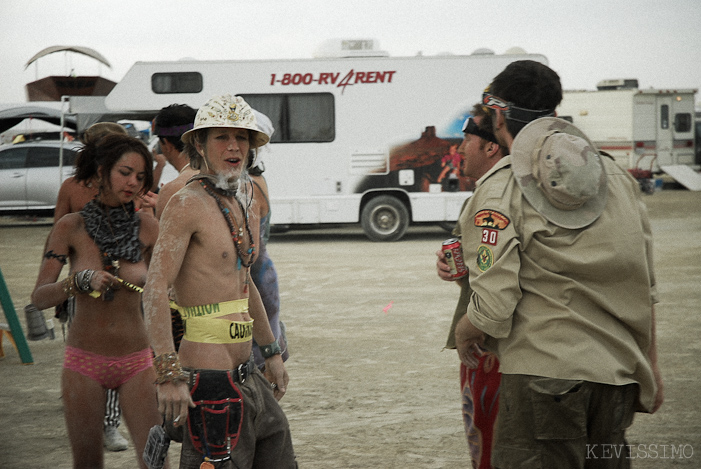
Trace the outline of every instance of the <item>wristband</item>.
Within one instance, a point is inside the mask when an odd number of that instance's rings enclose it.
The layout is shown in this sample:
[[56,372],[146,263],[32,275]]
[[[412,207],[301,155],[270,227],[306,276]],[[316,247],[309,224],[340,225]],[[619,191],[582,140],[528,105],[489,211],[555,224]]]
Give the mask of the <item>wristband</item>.
[[177,382],[181,381],[184,382],[187,380],[176,352],[168,352],[155,357],[153,361],[157,376],[156,384],[162,384],[168,382]]
[[76,295],[77,291],[75,284],[75,278],[76,274],[72,273],[65,278],[62,282],[62,286],[63,290],[69,298],[70,298]]
[[91,281],[94,275],[95,275],[95,271],[90,269],[87,269],[80,271],[75,274],[75,286],[78,292],[83,293],[89,293],[93,291],[91,285]]
[[264,359],[267,359],[277,354],[282,354],[282,350],[277,339],[275,341],[267,345],[258,346]]

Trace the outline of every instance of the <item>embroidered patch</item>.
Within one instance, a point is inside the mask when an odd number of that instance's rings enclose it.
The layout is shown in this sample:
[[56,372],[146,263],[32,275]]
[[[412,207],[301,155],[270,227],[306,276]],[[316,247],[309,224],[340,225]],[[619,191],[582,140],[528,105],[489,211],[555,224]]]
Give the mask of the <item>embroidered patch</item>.
[[477,265],[480,271],[483,272],[490,268],[493,263],[493,252],[489,247],[481,245],[478,249],[477,261]]
[[475,226],[493,228],[499,230],[505,229],[510,223],[509,218],[499,212],[491,210],[481,210],[475,214],[474,221]]
[[498,237],[498,231],[494,229],[484,228],[482,231],[481,243],[496,246]]

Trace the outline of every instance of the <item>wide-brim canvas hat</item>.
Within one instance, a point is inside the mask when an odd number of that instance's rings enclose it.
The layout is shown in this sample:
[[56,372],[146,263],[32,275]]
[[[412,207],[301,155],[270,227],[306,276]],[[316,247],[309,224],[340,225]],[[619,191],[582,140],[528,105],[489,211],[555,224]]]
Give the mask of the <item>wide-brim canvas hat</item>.
[[530,205],[549,221],[558,226],[570,229],[578,229],[588,226],[599,218],[605,206],[608,192],[606,171],[597,148],[581,130],[571,123],[563,119],[555,117],[546,117],[534,120],[523,128],[514,139],[511,150],[512,168],[516,181]]
[[196,115],[193,128],[182,135],[181,140],[187,144],[192,144],[192,139],[196,130],[207,128],[238,128],[250,130],[251,140],[251,148],[257,148],[269,143],[270,136],[258,129],[256,116],[249,104],[242,97],[227,94],[213,97],[199,109]]

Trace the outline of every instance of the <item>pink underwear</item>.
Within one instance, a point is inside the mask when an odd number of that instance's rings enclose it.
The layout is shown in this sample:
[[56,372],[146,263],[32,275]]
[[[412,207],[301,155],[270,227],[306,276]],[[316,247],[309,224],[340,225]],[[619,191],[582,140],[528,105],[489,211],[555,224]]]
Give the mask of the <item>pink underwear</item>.
[[116,389],[137,374],[153,366],[152,352],[149,348],[123,356],[111,357],[99,355],[70,346],[66,346],[63,367],[81,374],[92,379],[107,389]]

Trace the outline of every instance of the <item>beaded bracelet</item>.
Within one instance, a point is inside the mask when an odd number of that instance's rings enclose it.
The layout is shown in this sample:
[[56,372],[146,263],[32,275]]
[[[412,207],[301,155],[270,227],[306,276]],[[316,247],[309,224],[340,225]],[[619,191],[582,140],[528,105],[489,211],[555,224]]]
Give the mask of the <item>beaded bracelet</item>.
[[75,282],[75,278],[76,274],[72,273],[65,278],[62,282],[62,286],[63,290],[69,298],[75,296],[78,292],[76,288]]
[[154,364],[157,375],[156,384],[162,384],[168,382],[186,381],[187,379],[184,373],[177,354],[176,352],[169,352],[156,356],[154,359]]
[[78,291],[82,293],[89,293],[93,291],[90,283],[92,279],[95,274],[95,271],[90,269],[85,269],[75,274],[75,286]]

